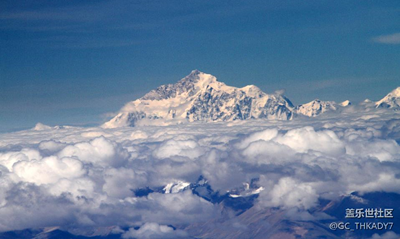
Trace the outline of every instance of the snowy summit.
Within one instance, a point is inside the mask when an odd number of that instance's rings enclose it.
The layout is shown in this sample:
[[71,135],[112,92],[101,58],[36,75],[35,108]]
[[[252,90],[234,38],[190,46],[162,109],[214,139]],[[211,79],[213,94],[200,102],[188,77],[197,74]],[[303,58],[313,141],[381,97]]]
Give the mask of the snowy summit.
[[276,94],[267,94],[263,92],[257,87],[253,85],[249,85],[241,88],[232,87],[218,81],[214,76],[195,70],[175,84],[163,85],[151,91],[141,98],[126,104],[116,116],[102,126],[108,128],[112,128],[126,126],[133,126],[140,120],[151,120],[158,119],[171,120],[173,119],[191,122],[196,121],[229,121],[262,118],[287,120],[292,119],[294,106],[286,97]]
[[332,101],[322,101],[318,99],[316,99],[306,104],[300,105],[296,107],[296,113],[304,115],[310,117],[314,117],[320,114],[324,113],[328,111],[336,111],[337,107],[337,106],[336,102]]
[[[335,112],[344,107],[350,106],[351,102],[347,100],[340,103],[333,101],[322,101],[317,99],[305,104],[294,107],[290,100],[281,94],[267,94],[262,91],[256,86],[250,85],[240,88],[230,86],[218,81],[215,76],[201,72],[197,70],[193,70],[190,74],[174,84],[162,85],[136,100],[126,104],[115,117],[102,125],[103,128],[114,128],[130,126],[134,126],[140,123],[142,125],[149,125],[170,124],[166,122],[192,122],[197,121],[210,122],[229,121],[253,119],[284,120],[290,120],[299,115],[303,115],[309,117],[316,117],[327,112]],[[391,108],[396,109],[400,108],[400,86],[381,100],[375,103],[376,108]]]
[[388,94],[382,99],[374,104],[378,108],[389,108],[400,109],[400,87],[397,87],[397,88]]

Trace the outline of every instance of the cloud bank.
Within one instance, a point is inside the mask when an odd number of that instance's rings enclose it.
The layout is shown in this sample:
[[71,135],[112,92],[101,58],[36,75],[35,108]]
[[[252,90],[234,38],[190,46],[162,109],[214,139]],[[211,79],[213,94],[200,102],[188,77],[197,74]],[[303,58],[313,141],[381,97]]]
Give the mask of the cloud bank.
[[[168,238],[189,237],[184,228],[190,225],[221,217],[224,210],[209,192],[215,195],[259,195],[254,201],[254,207],[263,209],[278,208],[304,213],[305,217],[316,217],[308,212],[316,208],[321,200],[332,200],[354,192],[365,193],[378,191],[400,193],[400,116],[397,111],[380,117],[351,117],[326,118],[280,122],[256,121],[221,123],[197,123],[182,125],[111,129],[66,127],[44,127],[0,135],[0,231],[6,231],[57,226],[76,233],[77,228],[112,227],[124,238]],[[391,233],[381,236],[376,234],[373,238],[391,237]]]

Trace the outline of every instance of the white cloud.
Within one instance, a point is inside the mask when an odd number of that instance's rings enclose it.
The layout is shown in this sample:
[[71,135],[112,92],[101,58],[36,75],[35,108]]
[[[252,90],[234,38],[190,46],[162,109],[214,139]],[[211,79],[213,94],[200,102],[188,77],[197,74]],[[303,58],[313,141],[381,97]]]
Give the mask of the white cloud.
[[367,180],[363,183],[359,183],[354,185],[349,185],[349,189],[352,189],[352,191],[371,192],[379,191],[390,192],[395,192],[399,193],[400,191],[400,180],[397,176],[392,173],[382,172],[375,172],[378,174],[374,175],[374,180]]
[[276,142],[270,141],[257,141],[250,144],[247,148],[243,150],[243,154],[246,158],[248,162],[252,162],[260,164],[277,163],[281,163],[286,160],[293,159],[296,152],[291,148],[286,145],[280,144]]
[[148,198],[139,200],[136,204],[137,206],[144,205],[141,203],[145,203],[152,208],[150,212],[143,214],[144,220],[149,221],[158,222],[163,224],[167,224],[171,222],[178,222],[182,224],[187,224],[191,222],[202,221],[211,218],[216,215],[216,207],[211,203],[195,195],[190,191],[185,191],[181,193],[171,194],[166,194],[154,193],[149,195]]
[[[223,196],[227,191],[236,190],[253,179],[260,179],[254,182],[255,188],[264,187],[255,203],[258,208],[279,207],[285,209],[290,220],[312,220],[327,216],[306,212],[318,205],[320,199],[336,199],[341,196],[355,191],[362,193],[378,191],[400,193],[400,163],[399,128],[400,116],[395,111],[378,117],[324,118],[311,121],[294,120],[290,122],[255,121],[226,123],[195,124],[113,129],[65,127],[0,134],[0,231],[51,226],[60,226],[64,228],[85,227],[104,227],[117,226],[130,229],[121,233],[127,238],[179,237],[183,232],[166,225],[183,226],[220,218],[222,206],[206,200],[188,190],[171,194],[160,193],[167,184],[180,181],[194,184],[201,175],[205,177],[211,189]],[[135,195],[136,189],[146,190],[150,192],[141,197]],[[209,188],[203,188],[203,197]],[[252,192],[253,188],[248,188],[246,192]]]
[[315,205],[318,198],[317,192],[313,189],[312,184],[306,183],[296,182],[293,178],[285,177],[280,179],[278,183],[274,185],[269,191],[264,190],[261,194],[259,199],[261,204],[266,207],[280,207],[289,208],[296,207],[304,209],[309,209]]
[[95,186],[96,186],[94,182],[88,178],[82,177],[83,178],[74,179],[72,178],[68,179],[64,178],[60,180],[56,183],[48,186],[49,193],[55,196],[60,196],[64,193],[69,193],[73,196],[71,198],[74,200],[80,197],[84,197],[89,198],[93,197],[95,194]]
[[22,161],[40,160],[42,158],[40,154],[37,150],[25,148],[19,151],[13,151],[4,153],[0,153],[0,164],[4,166],[10,171],[12,171],[12,168],[15,163]]
[[400,33],[393,33],[395,34],[383,35],[373,38],[373,41],[378,43],[387,44],[400,44]]
[[298,152],[306,152],[309,150],[313,150],[325,153],[329,155],[339,155],[345,153],[345,148],[343,143],[337,136],[334,132],[329,130],[319,131],[315,131],[313,127],[308,126],[306,127],[290,130],[284,135],[280,137],[276,140],[277,142],[288,146]]
[[121,166],[125,163],[128,156],[124,150],[121,150],[112,142],[103,137],[99,137],[87,142],[78,143],[74,145],[70,145],[66,147],[58,153],[58,157],[76,157],[84,162],[89,163],[93,163],[100,166],[108,166],[108,165],[116,167]]
[[56,141],[50,140],[46,140],[48,141],[42,141],[38,146],[38,147],[40,150],[50,154],[53,154],[64,148],[66,145],[62,143]]
[[202,150],[201,150],[196,142],[192,140],[172,140],[172,139],[165,142],[158,148],[154,151],[154,156],[160,159],[168,158],[172,157],[175,159],[173,160],[178,160],[178,161],[182,160],[178,157],[175,157],[172,156],[181,156],[186,157],[192,159],[199,157],[202,153]]
[[227,157],[226,153],[220,152],[222,151],[213,150],[203,158],[202,170],[202,175],[207,178],[210,185],[216,190],[223,192],[225,192],[230,189],[236,187],[245,181],[246,179],[245,175],[242,172],[240,167],[232,162],[228,160],[224,161],[220,159]]
[[364,138],[361,140],[354,140],[348,143],[346,146],[347,153],[350,155],[355,155],[367,157],[373,157],[377,159],[382,162],[385,161],[395,161],[400,158],[400,146],[393,140],[372,139],[366,142]]
[[275,128],[271,129],[269,129],[258,132],[252,134],[248,137],[243,140],[242,141],[239,145],[238,143],[238,147],[242,149],[247,147],[250,143],[261,140],[266,141],[272,140],[274,138],[278,135],[278,130]]
[[71,179],[78,178],[84,175],[86,172],[81,161],[73,158],[69,158],[65,157],[60,159],[54,156],[50,156],[42,159],[43,160],[19,161],[13,165],[12,172],[14,173],[24,181],[34,183],[38,185],[44,184],[55,183],[59,180],[63,178]]
[[38,228],[45,227],[49,225],[64,225],[74,223],[79,221],[76,216],[79,208],[62,197],[55,197],[48,194],[45,188],[26,183],[13,184],[6,193],[7,199],[6,205],[0,208],[0,231],[17,230],[21,230],[27,228]]
[[112,197],[123,198],[134,195],[133,194],[132,190],[138,188],[146,186],[147,178],[145,172],[136,172],[132,169],[126,168],[120,168],[118,169],[114,168],[110,168],[105,170],[104,174],[104,178],[105,182],[103,186],[103,191],[108,195]]

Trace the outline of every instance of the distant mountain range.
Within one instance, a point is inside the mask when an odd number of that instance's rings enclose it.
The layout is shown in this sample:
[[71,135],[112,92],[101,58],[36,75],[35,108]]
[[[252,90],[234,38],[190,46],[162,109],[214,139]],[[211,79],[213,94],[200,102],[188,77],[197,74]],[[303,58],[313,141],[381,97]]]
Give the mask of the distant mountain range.
[[[298,115],[302,115],[310,117],[315,117],[326,112],[334,111],[352,104],[348,100],[338,104],[333,101],[322,101],[317,99],[305,104],[294,106],[289,99],[279,93],[273,94],[267,94],[260,90],[257,86],[251,85],[240,88],[230,86],[218,81],[215,76],[195,70],[175,84],[162,85],[146,94],[141,98],[126,104],[115,117],[102,125],[106,128],[112,128],[128,126],[135,126],[138,121],[173,120],[180,122],[207,121],[230,121],[252,119],[285,120],[290,120]],[[375,103],[375,108],[389,108],[400,109],[400,86],[381,100]]]

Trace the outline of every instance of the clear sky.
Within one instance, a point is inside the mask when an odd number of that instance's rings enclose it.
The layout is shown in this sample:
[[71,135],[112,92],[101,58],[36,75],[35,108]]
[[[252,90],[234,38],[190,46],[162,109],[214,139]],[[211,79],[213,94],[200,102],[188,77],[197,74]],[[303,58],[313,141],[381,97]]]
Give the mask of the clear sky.
[[290,1],[281,0],[245,1],[167,0],[99,1],[12,1],[2,0],[0,4],[0,131],[8,131],[32,127],[38,122],[51,125],[96,125],[104,121],[108,113],[117,111],[127,102],[135,99],[161,84],[174,83],[196,69],[214,75],[221,81],[229,85],[240,87],[250,84],[258,85],[266,94],[282,89],[286,90],[285,95],[295,104],[305,103],[314,99],[342,101],[347,99],[357,102],[367,98],[377,101],[400,84],[400,0],[372,1],[364,0],[356,1],[342,0]]

